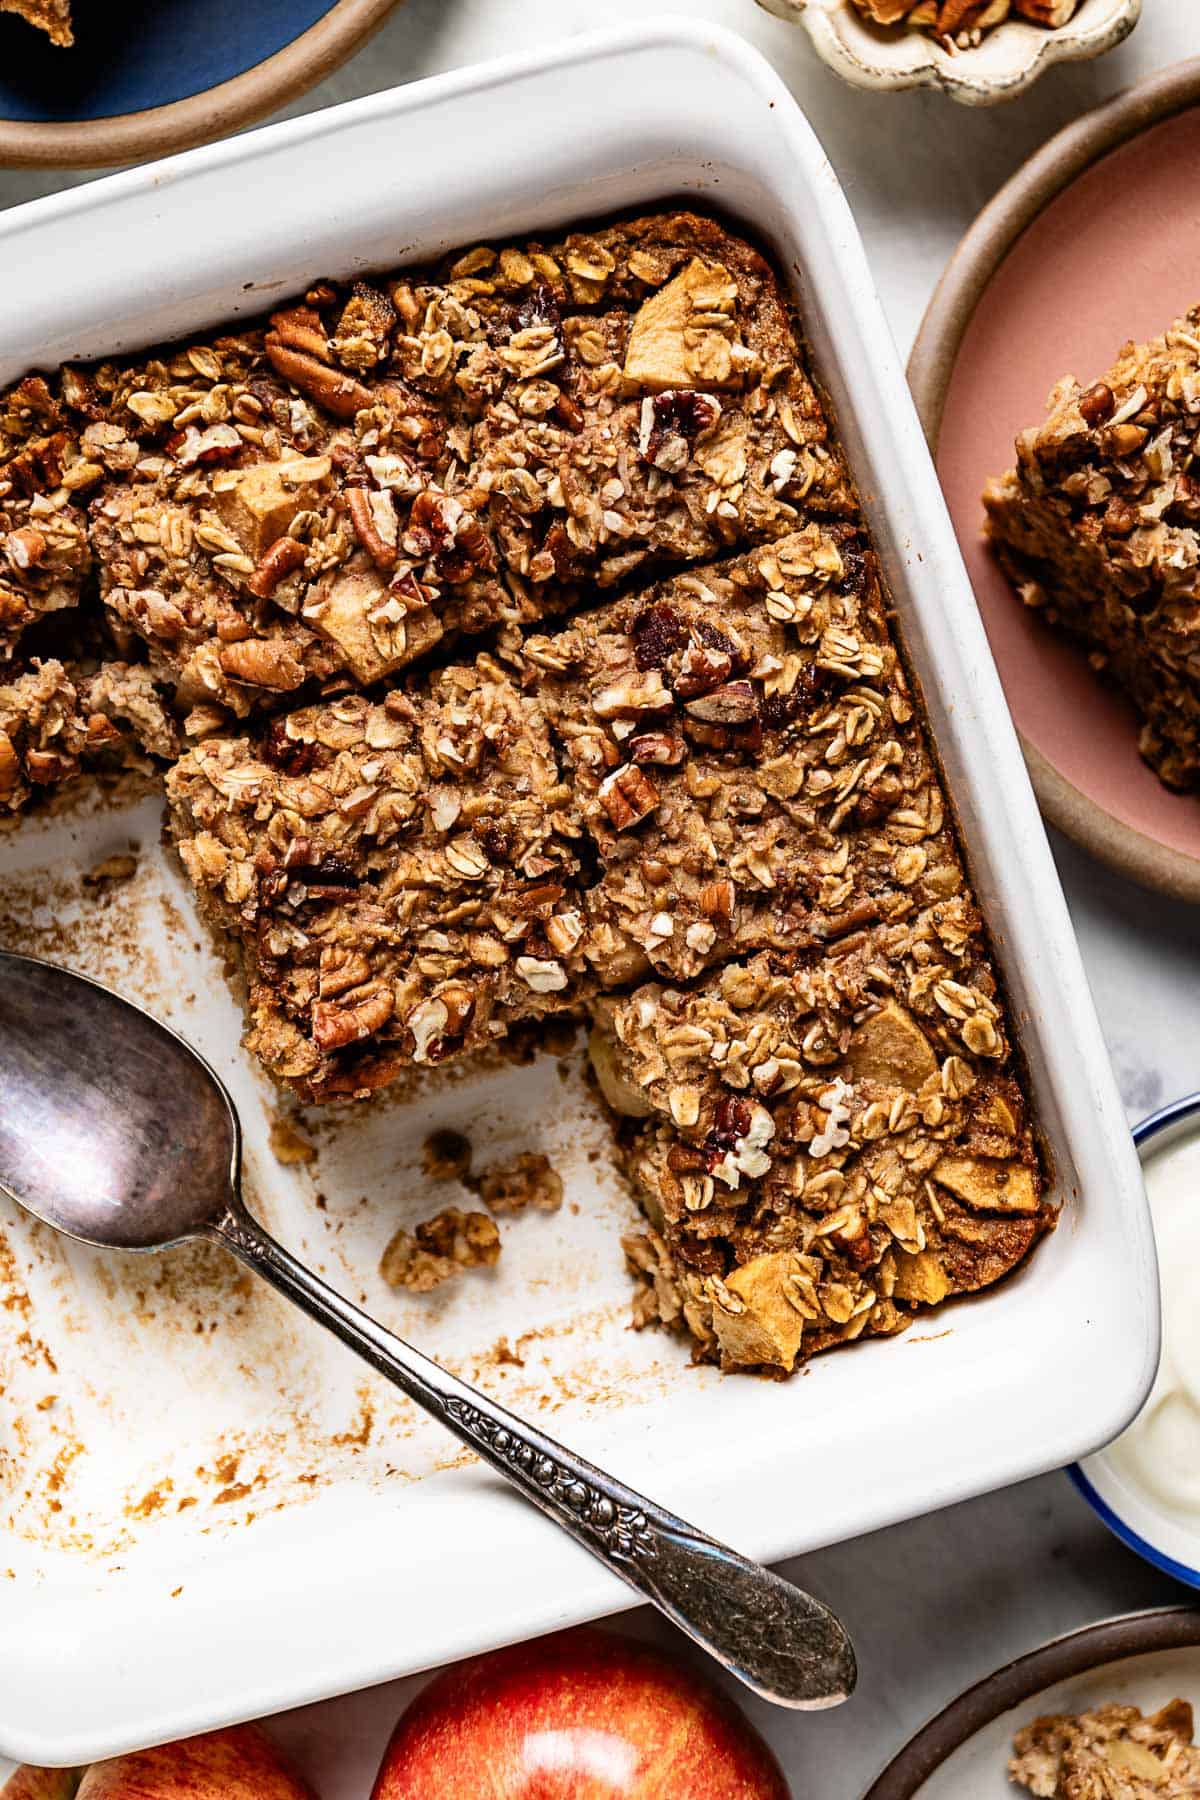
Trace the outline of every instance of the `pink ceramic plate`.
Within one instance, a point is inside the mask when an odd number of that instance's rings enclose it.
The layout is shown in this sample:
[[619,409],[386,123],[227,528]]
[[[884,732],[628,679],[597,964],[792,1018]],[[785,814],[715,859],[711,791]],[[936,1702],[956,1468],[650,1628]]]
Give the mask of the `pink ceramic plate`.
[[1059,133],[996,197],[968,234],[944,276],[924,321],[908,370],[1007,695],[1046,818],[1134,880],[1200,902],[1200,797],[1172,795],[1138,758],[1133,709],[1094,678],[1081,655],[1065,646],[1020,605],[983,544],[981,493],[986,477],[1010,467],[1015,433],[1042,418],[1049,389],[1068,372],[1087,384],[1105,371],[1126,339],[1154,336],[1200,296],[1200,64],[1192,61],[1133,91]]

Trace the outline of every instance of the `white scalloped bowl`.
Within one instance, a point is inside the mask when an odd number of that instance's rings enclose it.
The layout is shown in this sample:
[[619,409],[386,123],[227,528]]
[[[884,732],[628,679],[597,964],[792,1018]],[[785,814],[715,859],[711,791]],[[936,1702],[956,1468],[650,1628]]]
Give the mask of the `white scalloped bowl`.
[[818,53],[843,79],[856,86],[877,90],[934,86],[964,104],[989,105],[1017,96],[1054,62],[1090,59],[1118,45],[1141,18],[1142,0],[1084,0],[1070,23],[1053,31],[1014,16],[987,33],[978,48],[949,52],[922,30],[874,26],[846,0],[758,0],[767,11],[805,26]]

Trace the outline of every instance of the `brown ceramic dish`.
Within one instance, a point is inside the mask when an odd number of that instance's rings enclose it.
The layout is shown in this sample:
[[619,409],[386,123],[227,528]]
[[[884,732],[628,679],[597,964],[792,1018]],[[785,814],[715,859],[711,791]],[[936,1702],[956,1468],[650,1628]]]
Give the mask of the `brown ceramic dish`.
[[[1110,1619],[1053,1640],[1002,1668],[967,1690],[917,1732],[870,1787],[863,1800],[943,1800],[943,1795],[971,1793],[973,1800],[991,1800],[993,1773],[997,1795],[1016,1794],[1003,1772],[1012,1731],[1043,1710],[1094,1702],[1094,1696],[1137,1700],[1144,1684],[1165,1699],[1171,1683],[1186,1683],[1200,1675],[1200,1611],[1184,1607],[1159,1609]],[[1184,1698],[1200,1698],[1194,1691]]]
[[1168,792],[1138,757],[1133,713],[1121,697],[1097,683],[1082,657],[1046,631],[1019,604],[983,543],[981,492],[986,478],[1011,466],[1014,435],[1044,417],[1046,396],[1057,379],[1071,372],[1085,381],[1107,369],[1123,341],[1153,337],[1200,298],[1200,218],[1190,200],[1200,181],[1200,61],[1191,61],[1141,85],[1058,133],[996,196],[965,237],[930,303],[910,361],[909,375],[1044,815],[1077,843],[1131,879],[1179,898],[1200,902],[1200,801]]

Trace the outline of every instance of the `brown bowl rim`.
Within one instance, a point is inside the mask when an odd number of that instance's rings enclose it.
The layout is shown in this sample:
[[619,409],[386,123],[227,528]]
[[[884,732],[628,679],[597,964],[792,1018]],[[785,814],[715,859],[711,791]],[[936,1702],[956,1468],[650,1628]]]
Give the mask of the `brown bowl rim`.
[[301,95],[340,66],[384,22],[397,0],[336,0],[322,17],[274,54],[218,85],[161,106],[85,121],[25,121],[0,118],[0,166],[15,168],[113,167],[171,154],[230,134]]
[[[1149,129],[1200,103],[1200,58],[1193,58],[1151,77],[1064,127],[1008,180],[967,230],[943,273],[926,310],[908,363],[908,379],[932,455],[936,456],[948,388],[965,332],[989,283],[1015,244],[1051,201],[1094,164]],[[1131,880],[1176,899],[1200,904],[1200,859],[1152,839],[1117,818],[1063,776],[1040,750],[1022,736],[1021,741],[1032,782],[1046,820],[1091,855]]]
[[1200,1646],[1200,1608],[1183,1606],[1154,1609],[1110,1618],[1057,1637],[1005,1665],[962,1693],[910,1738],[865,1793],[862,1800],[918,1800],[922,1786],[963,1744],[1002,1715],[1062,1681],[1134,1655]]

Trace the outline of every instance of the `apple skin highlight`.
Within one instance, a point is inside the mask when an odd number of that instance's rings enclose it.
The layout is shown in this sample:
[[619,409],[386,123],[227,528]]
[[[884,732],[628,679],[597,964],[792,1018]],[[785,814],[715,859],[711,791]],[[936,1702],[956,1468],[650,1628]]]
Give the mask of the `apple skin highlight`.
[[0,1800],[315,1800],[310,1788],[293,1772],[275,1746],[257,1726],[247,1725],[213,1732],[95,1763],[84,1771],[43,1769],[25,1765],[17,1769],[0,1792]]
[[609,1800],[792,1800],[782,1771],[765,1742],[729,1700],[690,1671],[642,1643],[583,1627],[472,1660],[440,1674],[418,1695],[397,1723],[374,1786],[373,1800],[480,1800]]

